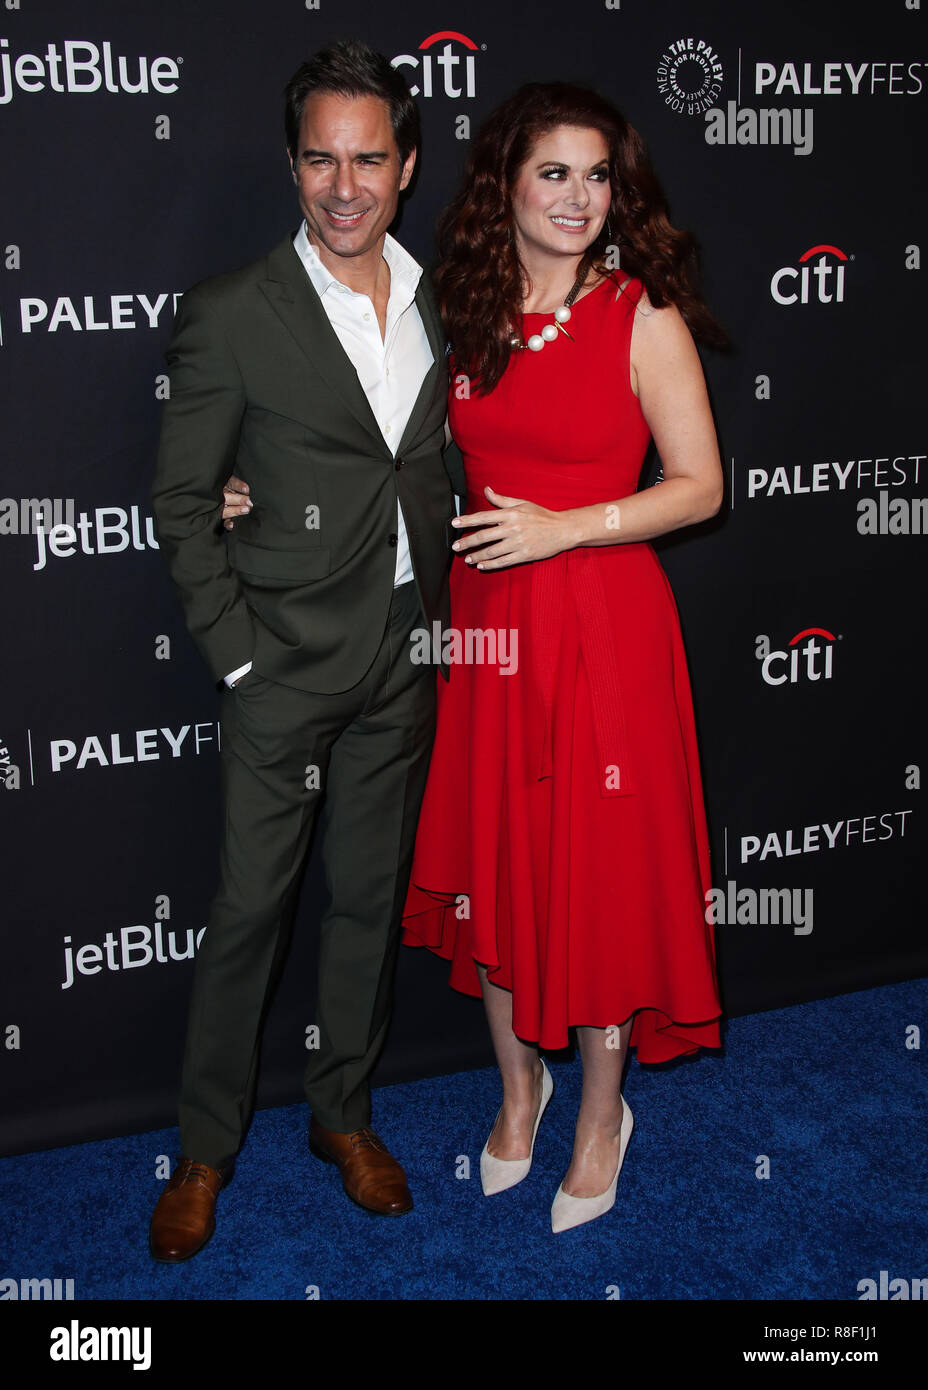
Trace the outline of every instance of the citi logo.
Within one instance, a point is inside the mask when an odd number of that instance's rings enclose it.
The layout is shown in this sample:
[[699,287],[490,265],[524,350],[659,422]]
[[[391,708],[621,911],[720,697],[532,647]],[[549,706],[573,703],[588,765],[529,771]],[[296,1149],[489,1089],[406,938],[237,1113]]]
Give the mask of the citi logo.
[[108,41],[99,46],[89,41],[68,40],[59,46],[50,42],[44,54],[22,53],[15,57],[9,51],[9,40],[2,38],[0,42],[0,104],[10,104],[17,89],[28,94],[47,90],[69,94],[89,94],[101,90],[116,94],[147,94],[152,92],[167,96],[177,91],[182,58],[174,59],[163,56],[152,59],[140,55],[133,58],[113,54],[112,44]]
[[[799,303],[808,304],[812,299],[821,304],[844,302],[845,280],[845,264],[850,257],[832,244],[820,244],[810,248],[800,256],[798,266],[785,266],[774,272],[770,284],[771,297],[778,305],[789,306]],[[812,258],[817,256],[818,260],[812,265]],[[827,258],[835,257],[837,264]]]
[[[431,34],[419,44],[420,57],[414,54],[399,54],[390,61],[394,68],[403,66],[421,69],[421,85],[410,85],[411,96],[429,98],[434,95],[436,76],[444,95],[453,98],[474,98],[476,94],[475,55],[479,47],[474,41],[458,31],[444,30]],[[463,54],[454,51],[458,44],[468,50]],[[442,44],[440,51],[430,52],[437,44]],[[441,71],[439,77],[434,69]]]
[[825,628],[811,627],[798,632],[790,641],[787,650],[770,650],[769,638],[763,635],[757,638],[755,655],[761,663],[761,675],[766,684],[776,686],[786,683],[795,684],[804,681],[831,680],[833,673],[834,644],[839,639]]

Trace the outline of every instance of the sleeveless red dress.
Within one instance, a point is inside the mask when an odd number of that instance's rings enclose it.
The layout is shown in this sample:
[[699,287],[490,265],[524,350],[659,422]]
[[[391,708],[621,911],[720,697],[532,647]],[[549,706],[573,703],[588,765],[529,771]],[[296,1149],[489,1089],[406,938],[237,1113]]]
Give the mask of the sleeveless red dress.
[[[488,966],[490,981],[511,991],[515,1035],[551,1050],[567,1046],[570,1025],[618,1026],[634,1015],[630,1041],[641,1062],[659,1062],[721,1044],[713,927],[704,919],[711,868],[690,687],[675,599],[651,544],[644,542],[572,549],[544,560],[481,573],[455,554],[450,575],[452,629],[462,642],[447,683],[438,678],[437,729],[403,917],[403,943],[427,947],[451,962],[450,986],[480,996],[475,961]],[[492,509],[482,488],[559,510],[616,500],[636,490],[650,434],[629,379],[630,337],[641,281],[604,281],[575,305],[568,330],[540,352],[515,351],[496,390],[460,399],[452,369],[448,417],[467,472],[466,513]],[[553,315],[527,314],[522,333],[538,332]]]

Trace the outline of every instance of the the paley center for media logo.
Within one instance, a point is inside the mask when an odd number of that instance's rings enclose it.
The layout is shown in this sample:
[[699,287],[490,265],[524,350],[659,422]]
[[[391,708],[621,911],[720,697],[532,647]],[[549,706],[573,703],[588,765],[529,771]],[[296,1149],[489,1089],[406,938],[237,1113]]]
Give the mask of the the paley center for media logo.
[[[708,146],[781,146],[802,157],[813,153],[815,110],[808,99],[819,97],[830,110],[846,98],[918,98],[926,89],[924,60],[879,59],[810,61],[793,58],[775,62],[766,57],[751,61],[739,47],[737,57],[737,92],[722,104],[723,64],[711,41],[692,35],[673,39],[665,47],[658,60],[656,85],[665,105],[678,115],[701,118],[704,123],[704,139]],[[752,70],[755,105],[742,103],[742,84],[749,88]],[[804,105],[789,105],[790,99],[803,99]],[[908,0],[909,8],[918,8],[918,0]]]

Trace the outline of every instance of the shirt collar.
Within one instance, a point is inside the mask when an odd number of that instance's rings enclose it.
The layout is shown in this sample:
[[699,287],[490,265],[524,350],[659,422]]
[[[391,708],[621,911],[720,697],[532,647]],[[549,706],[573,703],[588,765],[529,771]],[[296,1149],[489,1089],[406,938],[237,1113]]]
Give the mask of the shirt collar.
[[[391,300],[395,289],[402,285],[410,300],[414,297],[423,268],[388,232],[384,238],[383,256],[391,271]],[[322,262],[315,248],[309,240],[304,219],[293,244],[310,280],[320,297],[330,290],[348,289]]]

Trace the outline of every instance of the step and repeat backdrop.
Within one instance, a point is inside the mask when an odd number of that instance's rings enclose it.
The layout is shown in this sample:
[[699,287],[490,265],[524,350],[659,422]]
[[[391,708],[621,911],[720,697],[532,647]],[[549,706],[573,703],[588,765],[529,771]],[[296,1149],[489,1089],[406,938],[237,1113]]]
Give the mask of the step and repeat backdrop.
[[[733,340],[730,353],[702,353],[726,471],[727,501],[712,522],[656,543],[678,600],[693,682],[713,851],[713,898],[724,1005],[731,1016],[928,974],[921,874],[927,852],[920,786],[925,710],[921,671],[928,486],[924,270],[928,34],[919,0],[852,6],[837,0],[760,5],[612,0],[374,4],[369,0],[139,0],[0,0],[0,370],[2,374],[0,790],[3,853],[0,994],[0,1151],[9,1153],[173,1124],[192,967],[215,883],[218,834],[218,693],[190,640],[155,536],[148,497],[167,378],[163,357],[179,297],[194,281],[259,257],[299,222],[284,149],[281,88],[301,60],[332,38],[361,36],[402,67],[420,103],[424,129],[420,169],[395,231],[418,260],[433,260],[435,217],[455,189],[479,121],[524,80],[579,80],[608,94],[645,137],[676,222],[700,240],[705,297]],[[375,1079],[384,1083],[486,1064],[492,1059],[480,1003],[449,990],[446,964],[422,950],[401,951],[395,1021]],[[324,891],[316,860],[310,861],[287,968],[266,1029],[259,1105],[298,1101],[315,994],[315,930]],[[652,456],[642,484],[660,477]]]

